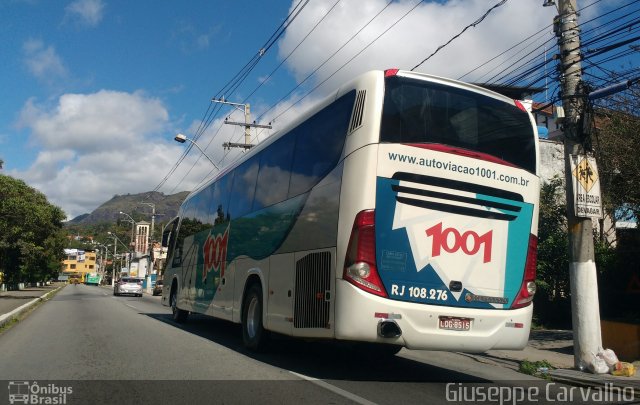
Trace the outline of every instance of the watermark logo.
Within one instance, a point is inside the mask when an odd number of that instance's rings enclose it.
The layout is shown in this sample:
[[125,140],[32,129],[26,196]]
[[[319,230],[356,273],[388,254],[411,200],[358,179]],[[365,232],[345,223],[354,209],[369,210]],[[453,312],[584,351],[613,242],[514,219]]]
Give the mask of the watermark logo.
[[507,405],[514,405],[536,403],[612,403],[618,404],[636,402],[636,393],[633,387],[616,386],[612,383],[607,383],[603,386],[591,387],[583,387],[569,386],[553,383],[547,383],[543,386],[529,386],[482,384],[448,383],[445,388],[445,397],[447,402],[454,403],[477,403]]
[[67,404],[68,396],[74,392],[72,386],[61,386],[56,384],[50,383],[44,385],[40,385],[35,381],[9,381],[8,386],[9,403],[14,404],[18,403],[25,404],[45,404],[58,405]]

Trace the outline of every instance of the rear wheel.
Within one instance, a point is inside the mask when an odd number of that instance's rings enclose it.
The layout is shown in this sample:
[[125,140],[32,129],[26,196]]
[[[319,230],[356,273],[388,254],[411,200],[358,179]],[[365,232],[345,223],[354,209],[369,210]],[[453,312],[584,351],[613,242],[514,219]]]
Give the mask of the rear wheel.
[[172,310],[172,317],[175,322],[182,323],[186,321],[188,316],[188,311],[185,311],[177,307],[177,295],[175,287],[171,293],[170,299],[170,303]]
[[263,350],[268,339],[268,333],[263,327],[263,310],[262,289],[260,284],[254,283],[248,289],[245,295],[243,304],[242,321],[243,341],[246,348],[255,351],[259,351]]

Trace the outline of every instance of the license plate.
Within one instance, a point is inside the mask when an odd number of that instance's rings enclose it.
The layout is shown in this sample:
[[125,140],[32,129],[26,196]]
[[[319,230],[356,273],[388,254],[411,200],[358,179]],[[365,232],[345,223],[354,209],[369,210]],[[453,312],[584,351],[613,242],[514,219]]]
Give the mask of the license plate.
[[468,318],[453,317],[443,316],[439,316],[439,328],[449,330],[468,331],[471,327],[471,323],[472,319]]

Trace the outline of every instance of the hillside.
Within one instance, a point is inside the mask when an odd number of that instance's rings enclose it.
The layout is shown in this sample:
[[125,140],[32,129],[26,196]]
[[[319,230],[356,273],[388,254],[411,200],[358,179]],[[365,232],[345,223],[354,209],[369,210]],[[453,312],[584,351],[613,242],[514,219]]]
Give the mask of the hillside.
[[145,220],[151,222],[151,217],[152,207],[146,204],[141,204],[141,202],[155,204],[156,217],[156,221],[161,222],[165,222],[176,216],[179,208],[189,192],[185,191],[171,195],[167,195],[157,192],[147,192],[136,194],[116,195],[111,199],[101,205],[89,214],[83,214],[67,222],[67,226],[89,226],[104,223],[112,223],[127,217],[119,214],[120,210],[132,216],[136,221]]

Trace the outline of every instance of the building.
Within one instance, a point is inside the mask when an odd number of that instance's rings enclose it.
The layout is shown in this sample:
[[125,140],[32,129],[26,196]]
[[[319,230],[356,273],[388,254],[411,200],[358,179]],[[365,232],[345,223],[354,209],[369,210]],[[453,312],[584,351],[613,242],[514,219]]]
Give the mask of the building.
[[68,276],[75,273],[81,273],[85,278],[87,273],[97,273],[97,268],[96,253],[93,251],[86,251],[78,249],[64,249],[66,257],[62,263],[62,278],[60,279],[66,280]]

